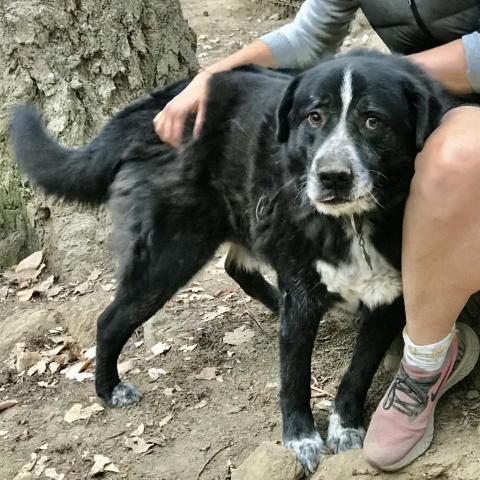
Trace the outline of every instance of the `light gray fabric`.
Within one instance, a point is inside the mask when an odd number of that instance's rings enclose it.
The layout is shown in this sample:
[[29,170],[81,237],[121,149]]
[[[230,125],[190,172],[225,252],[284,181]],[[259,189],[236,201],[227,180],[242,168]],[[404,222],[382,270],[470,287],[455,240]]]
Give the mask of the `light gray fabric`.
[[323,54],[335,52],[348,33],[350,25],[358,8],[362,6],[374,27],[384,40],[389,48],[405,54],[430,48],[458,38],[462,38],[467,58],[469,80],[474,90],[480,93],[480,34],[475,31],[480,23],[478,16],[480,6],[476,0],[458,0],[454,2],[448,1],[429,0],[417,3],[424,22],[435,34],[435,38],[429,38],[418,26],[407,3],[398,5],[392,0],[388,2],[377,0],[306,0],[292,22],[260,38],[271,50],[278,67],[304,69],[315,65]]
[[295,17],[294,21],[260,38],[271,50],[278,67],[283,68],[294,68],[305,69],[316,64],[322,54],[336,51],[348,33],[350,25],[360,4],[357,0],[306,0]]
[[470,34],[463,36],[462,40],[465,52],[467,63],[467,72],[469,81],[474,91],[480,93],[480,32],[474,32]]

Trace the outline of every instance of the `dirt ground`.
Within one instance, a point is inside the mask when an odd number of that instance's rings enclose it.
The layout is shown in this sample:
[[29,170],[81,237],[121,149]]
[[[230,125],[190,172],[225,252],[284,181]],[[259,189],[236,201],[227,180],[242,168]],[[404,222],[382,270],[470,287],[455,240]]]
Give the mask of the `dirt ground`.
[[[12,289],[5,299],[5,283],[0,285],[0,410],[5,401],[14,400],[19,403],[0,412],[0,480],[27,478],[89,479],[96,454],[106,456],[118,471],[101,474],[108,478],[154,480],[227,480],[234,469],[264,440],[279,441],[281,434],[281,421],[277,400],[277,320],[259,304],[244,295],[223,271],[221,250],[213,261],[129,342],[121,358],[129,370],[123,377],[141,388],[144,397],[138,406],[119,410],[105,409],[70,424],[64,416],[76,403],[86,407],[96,403],[92,379],[81,381],[67,378],[52,367],[53,350],[67,334],[74,339],[63,339],[64,349],[55,356],[55,361],[75,363],[83,356],[76,344],[86,349],[94,344],[93,328],[96,316],[107,303],[114,292],[114,281],[110,271],[93,272],[89,282],[79,287],[64,284],[62,292],[49,298],[18,302]],[[355,478],[477,480],[480,475],[480,393],[467,382],[452,390],[442,401],[437,414],[437,431],[433,445],[426,456],[400,473],[391,475],[381,474],[368,467],[356,453],[328,457],[323,463],[318,478],[327,480]],[[240,0],[183,0],[184,12],[199,37],[199,57],[204,66],[281,24],[285,21],[268,18],[276,12],[260,13],[256,4]],[[334,314],[322,322],[313,364],[314,386],[314,410],[320,430],[325,433],[329,405],[351,352],[356,328],[355,320]],[[25,349],[32,352],[49,351],[45,369],[19,373],[14,368],[16,342],[25,342]],[[368,398],[367,419],[388,382],[389,374],[381,371],[377,376]],[[356,27],[348,44],[380,46],[378,40],[362,23]],[[152,354],[151,347],[159,344],[163,353]],[[87,361],[85,368],[88,377],[91,367]]]

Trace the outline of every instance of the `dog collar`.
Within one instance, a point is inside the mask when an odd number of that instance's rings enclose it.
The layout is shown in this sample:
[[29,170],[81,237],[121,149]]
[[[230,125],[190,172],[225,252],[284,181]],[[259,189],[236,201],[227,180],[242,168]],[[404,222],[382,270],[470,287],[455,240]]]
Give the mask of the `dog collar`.
[[363,234],[363,223],[362,218],[354,214],[350,216],[351,225],[357,237],[359,245],[361,249],[362,255],[369,268],[373,271],[373,268],[371,262],[371,258],[367,251],[365,247],[365,240]]

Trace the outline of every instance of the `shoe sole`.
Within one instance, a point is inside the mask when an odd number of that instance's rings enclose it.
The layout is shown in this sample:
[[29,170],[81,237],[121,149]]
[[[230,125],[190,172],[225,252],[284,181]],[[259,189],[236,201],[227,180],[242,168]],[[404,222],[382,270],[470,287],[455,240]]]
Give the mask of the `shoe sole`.
[[480,343],[478,337],[471,327],[466,324],[458,323],[457,328],[458,343],[464,345],[464,356],[455,367],[451,376],[439,392],[437,402],[434,406],[425,432],[421,439],[403,459],[392,465],[379,467],[383,470],[388,471],[393,471],[398,470],[408,465],[424,453],[432,443],[434,431],[434,419],[435,409],[441,396],[448,390],[465,378],[473,369],[478,360],[480,352]]

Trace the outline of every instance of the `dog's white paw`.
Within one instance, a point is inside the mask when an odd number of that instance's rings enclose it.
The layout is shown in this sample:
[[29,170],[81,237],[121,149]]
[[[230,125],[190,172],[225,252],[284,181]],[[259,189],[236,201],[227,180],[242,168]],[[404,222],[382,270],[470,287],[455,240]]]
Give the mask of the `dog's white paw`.
[[341,453],[353,449],[358,449],[362,448],[365,435],[365,430],[362,428],[354,428],[342,427],[340,417],[337,413],[333,412],[330,415],[327,442],[327,447],[335,453]]
[[111,407],[122,407],[131,404],[136,403],[141,399],[141,395],[137,388],[130,384],[131,383],[121,381],[114,388],[112,392],[110,403]]
[[319,463],[322,453],[326,452],[325,445],[321,436],[318,432],[314,432],[311,436],[300,437],[287,440],[284,441],[284,447],[294,450],[307,475],[315,471]]

